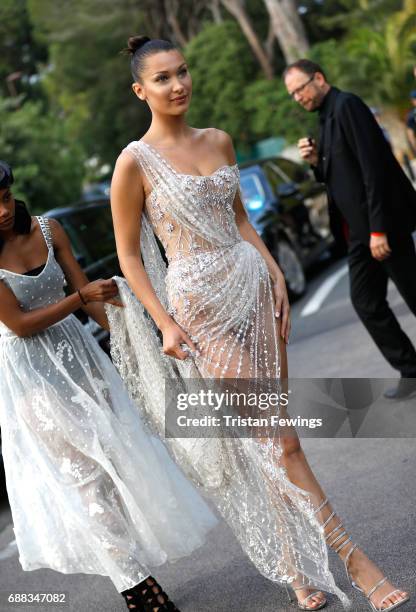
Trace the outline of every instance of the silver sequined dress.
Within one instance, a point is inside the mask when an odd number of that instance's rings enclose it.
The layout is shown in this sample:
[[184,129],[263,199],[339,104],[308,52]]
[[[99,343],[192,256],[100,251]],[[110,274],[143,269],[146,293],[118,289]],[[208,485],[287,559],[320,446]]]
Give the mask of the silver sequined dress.
[[[243,379],[280,382],[279,347],[272,286],[266,263],[258,250],[242,238],[236,223],[233,205],[239,185],[238,166],[222,166],[208,176],[197,176],[181,173],[158,151],[142,141],[133,141],[124,151],[134,158],[151,187],[141,219],[141,254],[146,271],[161,302],[197,345],[199,352],[181,362],[162,354],[160,338],[141,304],[135,297],[124,279],[116,279],[125,309],[109,308],[113,359],[140,411],[154,431],[163,439],[172,455],[189,477],[208,494],[235,533],[245,551],[262,574],[276,582],[302,581],[337,594],[346,606],[349,601],[336,585],[328,568],[327,550],[322,529],[314,513],[314,504],[308,493],[291,483],[280,460],[282,452],[278,437],[265,440],[236,437],[228,438],[185,438],[171,435],[165,413],[164,381],[168,379],[186,391],[189,378],[214,381],[225,379]],[[163,244],[168,262],[166,267],[155,237]]]
[[[119,591],[130,588],[150,574],[147,568],[187,555],[203,543],[206,533],[217,521],[198,493],[173,463],[162,443],[151,434],[142,422],[113,365],[75,316],[71,315],[62,321],[30,337],[18,337],[0,322],[0,418],[8,494],[12,511],[15,535],[23,569],[30,570],[45,567],[66,573],[85,573],[109,576]],[[39,217],[39,222],[48,247],[48,261],[39,276],[27,276],[0,269],[0,280],[12,290],[25,311],[53,304],[64,298],[64,275],[55,258],[47,219]]]

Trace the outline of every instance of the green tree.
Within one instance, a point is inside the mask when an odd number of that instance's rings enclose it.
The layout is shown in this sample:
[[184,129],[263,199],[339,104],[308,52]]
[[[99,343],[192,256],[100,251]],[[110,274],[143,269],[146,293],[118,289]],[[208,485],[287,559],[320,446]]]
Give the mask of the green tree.
[[267,80],[263,79],[255,81],[245,88],[243,103],[247,114],[250,137],[252,142],[273,136],[284,136],[288,142],[294,142],[309,133],[314,133],[316,126],[316,117],[302,110],[288,95],[282,79]]
[[408,92],[413,82],[412,68],[415,63],[416,51],[416,0],[404,0],[401,10],[384,14],[377,23],[373,22],[374,16],[371,11],[372,2],[364,3],[368,8],[361,11],[362,24],[352,29],[342,41],[331,39],[313,46],[310,57],[322,64],[333,82],[343,88],[352,90],[361,95],[374,104],[389,104],[399,107],[407,101]]
[[119,152],[130,140],[140,137],[147,129],[149,117],[146,107],[138,102],[131,89],[132,78],[130,74],[128,57],[120,55],[120,49],[124,47],[128,36],[144,30],[144,17],[139,3],[131,0],[69,0],[64,3],[57,3],[52,0],[29,0],[30,14],[36,26],[36,34],[39,40],[48,44],[50,60],[44,70],[43,82],[48,94],[51,105],[58,112],[62,111],[70,136],[82,144],[88,156],[97,156],[101,163],[113,164]]
[[[380,31],[371,28],[362,27],[351,33],[346,42],[346,50],[351,60],[356,62],[360,70],[359,74],[361,90],[377,103],[391,103],[399,106],[407,101],[408,91],[412,85],[413,81],[412,69],[415,63],[416,53],[416,0],[404,0],[402,9],[387,16]],[[359,64],[360,60],[364,65],[360,68]]]
[[[323,2],[320,8],[315,6],[311,13],[312,19],[319,14],[318,20],[323,32],[332,37],[336,31],[347,32],[352,32],[356,27],[366,26],[377,29],[382,28],[385,21],[389,16],[400,9],[402,5],[402,0],[335,0],[331,3]],[[312,2],[316,4],[315,0],[308,0],[309,4]]]
[[299,14],[296,0],[263,0],[270,16],[270,21],[276,38],[278,42],[286,63],[290,63],[306,55],[310,47],[306,32],[302,21]]
[[245,87],[257,77],[257,66],[253,58],[247,42],[235,22],[231,21],[225,21],[218,24],[208,24],[187,46],[184,51],[190,66],[193,82],[193,98],[189,114],[189,121],[197,127],[216,127],[227,131],[239,145],[244,144],[249,138],[247,127],[247,116],[242,101]]
[[[48,54],[45,46],[35,42],[33,35],[33,29],[27,9],[27,0],[2,0],[0,7],[0,95],[9,96],[16,96],[23,93],[27,96],[34,97],[41,95],[41,91],[37,84],[37,62],[44,60]],[[21,103],[23,97],[18,99]]]
[[261,68],[267,79],[273,79],[273,68],[272,63],[268,54],[257,34],[246,8],[244,0],[220,0],[229,13],[234,16],[240,27],[242,32],[246,38],[249,45]]
[[0,134],[0,145],[1,157],[12,165],[16,180],[15,194],[25,200],[33,212],[40,212],[58,206],[66,205],[80,198],[84,166],[82,149],[68,138],[65,123],[58,118],[46,113],[41,102],[28,101],[16,110],[9,100],[0,99],[0,121],[2,128]]

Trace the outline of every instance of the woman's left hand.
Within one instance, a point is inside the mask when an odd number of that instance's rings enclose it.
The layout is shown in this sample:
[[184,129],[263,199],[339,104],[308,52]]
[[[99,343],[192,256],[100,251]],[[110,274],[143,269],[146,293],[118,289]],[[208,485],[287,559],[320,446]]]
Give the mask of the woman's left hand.
[[285,280],[281,273],[276,280],[272,282],[273,290],[275,301],[275,316],[280,319],[281,323],[280,331],[282,337],[287,344],[289,342],[289,338],[291,327],[290,308],[287,290]]

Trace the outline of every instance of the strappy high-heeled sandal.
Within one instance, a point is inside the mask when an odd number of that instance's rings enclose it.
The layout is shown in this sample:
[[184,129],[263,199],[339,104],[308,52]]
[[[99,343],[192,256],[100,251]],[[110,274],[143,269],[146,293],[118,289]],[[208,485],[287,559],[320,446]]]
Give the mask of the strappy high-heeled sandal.
[[[313,605],[308,605],[308,601],[314,596],[323,594],[321,590],[316,590],[311,593],[307,596],[301,601],[299,601],[296,595],[296,591],[305,590],[303,589],[312,588],[310,585],[305,584],[298,586],[293,586],[286,583],[285,587],[289,602],[293,604],[294,600],[292,597],[290,590],[294,593],[298,607],[301,610],[311,611],[315,610],[319,610],[323,608],[327,605],[327,600],[324,595],[321,602]],[[315,510],[315,514],[319,512],[325,504],[319,507]]]
[[308,600],[312,597],[318,595],[323,592],[318,590],[311,593],[301,601],[298,600],[296,596],[296,591],[302,590],[310,587],[306,585],[293,587],[289,585],[285,584],[285,587],[289,602],[291,603],[294,601],[291,596],[290,589],[294,592],[296,599],[297,605],[300,610],[313,611],[321,609],[327,605],[327,601],[325,597],[321,602],[311,606],[307,604]]
[[[382,608],[384,601],[393,595],[402,591],[396,588],[386,595],[381,601],[378,608],[370,599],[377,589],[386,583],[388,579],[384,577],[380,580],[366,593],[355,582],[349,572],[348,565],[352,553],[358,548],[358,544],[353,544],[351,538],[345,529],[341,520],[337,516],[339,523],[325,537],[328,546],[338,553],[346,546],[350,543],[350,548],[344,560],[344,566],[347,577],[353,587],[361,593],[367,600],[373,612],[389,612],[403,605],[409,601],[410,597],[403,598],[387,607]],[[325,529],[332,519],[336,517],[336,514],[333,510],[329,516],[322,525]],[[326,498],[315,511],[315,514],[322,510],[328,502]],[[337,543],[341,541],[339,545]]]
[[128,609],[134,612],[180,612],[173,602],[169,600],[168,596],[163,590],[156,580],[151,576],[132,588],[122,592],[121,594],[125,599]]

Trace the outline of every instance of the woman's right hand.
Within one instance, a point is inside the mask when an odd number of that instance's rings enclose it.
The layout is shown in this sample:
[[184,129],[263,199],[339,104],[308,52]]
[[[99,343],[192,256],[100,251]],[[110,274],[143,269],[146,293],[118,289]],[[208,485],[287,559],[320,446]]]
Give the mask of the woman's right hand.
[[89,283],[79,290],[85,303],[96,302],[105,302],[117,306],[122,306],[121,302],[114,299],[118,294],[118,287],[115,281],[111,279],[106,280],[100,279]]
[[175,322],[172,320],[167,325],[161,328],[161,330],[163,337],[163,352],[167,355],[183,361],[185,359],[189,356],[189,351],[184,351],[181,345],[186,344],[192,352],[196,352],[196,347],[190,338],[182,328]]

